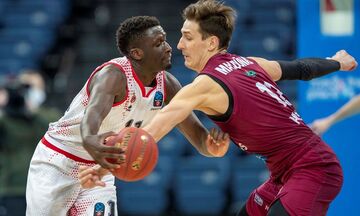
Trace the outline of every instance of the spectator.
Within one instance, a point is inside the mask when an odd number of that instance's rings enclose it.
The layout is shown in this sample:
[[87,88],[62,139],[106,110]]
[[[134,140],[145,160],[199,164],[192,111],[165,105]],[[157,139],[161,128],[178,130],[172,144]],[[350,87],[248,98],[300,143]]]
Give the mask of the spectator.
[[360,113],[360,94],[353,98],[335,112],[332,114],[324,118],[318,119],[314,121],[311,124],[311,128],[316,134],[320,135],[326,132],[330,127],[336,123],[345,119],[346,118],[356,114]]

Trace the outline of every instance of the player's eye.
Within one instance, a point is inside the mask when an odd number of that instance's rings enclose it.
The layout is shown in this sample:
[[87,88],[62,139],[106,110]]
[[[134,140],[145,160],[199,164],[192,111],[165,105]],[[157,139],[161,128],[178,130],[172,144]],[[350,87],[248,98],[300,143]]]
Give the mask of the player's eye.
[[157,46],[158,47],[165,44],[165,41],[161,41],[155,45]]

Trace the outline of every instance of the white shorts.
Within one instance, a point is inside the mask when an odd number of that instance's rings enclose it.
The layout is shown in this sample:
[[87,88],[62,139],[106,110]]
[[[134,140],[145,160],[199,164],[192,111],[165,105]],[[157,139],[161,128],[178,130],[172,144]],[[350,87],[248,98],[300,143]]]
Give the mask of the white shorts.
[[117,216],[116,191],[114,184],[114,177],[110,174],[104,177],[103,180],[107,185],[104,187],[96,187],[92,189],[85,189],[81,188],[78,178],[78,167],[81,165],[90,165],[82,162],[78,162],[68,158],[62,154],[47,147],[40,141],[33,155],[30,165],[27,182],[26,195],[27,206],[26,213],[27,216],[65,216],[69,215],[86,216],[94,215],[105,216]]

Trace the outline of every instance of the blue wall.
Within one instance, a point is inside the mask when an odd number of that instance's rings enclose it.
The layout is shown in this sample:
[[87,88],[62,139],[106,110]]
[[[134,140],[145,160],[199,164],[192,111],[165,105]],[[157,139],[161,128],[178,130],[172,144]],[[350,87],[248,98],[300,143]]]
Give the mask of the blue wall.
[[[358,185],[360,181],[360,121],[359,115],[340,122],[332,127],[322,138],[334,149],[340,160],[344,171],[344,185],[341,192],[331,206],[328,215],[338,216],[339,215],[359,215],[360,189]],[[298,0],[298,57],[308,57],[312,56],[325,57],[330,56],[340,49],[345,49],[360,61],[360,0],[354,0],[355,26],[354,35],[345,37],[331,37],[322,35],[320,27],[320,0]],[[299,87],[298,92],[299,100],[298,109],[305,122],[310,123],[315,119],[327,116],[335,111],[356,94],[360,94],[360,70],[358,69],[352,73],[342,72],[337,72],[328,76],[308,82],[303,82],[299,81]]]

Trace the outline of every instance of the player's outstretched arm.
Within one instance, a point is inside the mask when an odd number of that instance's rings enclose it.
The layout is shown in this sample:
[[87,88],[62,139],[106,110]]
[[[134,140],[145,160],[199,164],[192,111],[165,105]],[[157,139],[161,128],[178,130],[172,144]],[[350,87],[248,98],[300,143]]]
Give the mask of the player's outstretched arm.
[[[210,133],[203,125],[194,113],[195,112],[190,112],[192,113],[176,126],[187,139],[198,151],[201,154],[208,157],[219,157],[223,156],[226,152],[228,148],[230,141],[228,134],[225,133],[219,129],[215,128],[211,129]],[[181,88],[181,85],[175,77],[167,72],[166,88],[167,96],[165,103],[168,104],[171,100]],[[216,145],[216,148],[211,154],[208,150],[207,146],[212,144]]]
[[340,121],[346,118],[356,114],[360,113],[360,95],[357,95],[357,96],[353,98],[334,113],[327,117],[320,119],[314,121],[310,126],[315,133],[320,135],[321,134],[325,133],[331,126]]
[[291,61],[270,61],[262,58],[254,57],[249,57],[257,62],[271,77],[274,81],[283,80],[310,80],[314,78],[320,77],[339,70],[344,71],[351,71],[355,69],[358,64],[354,57],[349,54],[344,50],[340,50],[334,55],[330,58],[307,58],[299,59]]
[[[80,126],[81,134],[84,147],[98,164],[105,168],[110,169],[118,168],[120,163],[125,160],[117,160],[117,164],[110,163],[106,158],[123,158],[124,151],[120,148],[112,146],[112,147],[104,145],[103,144],[107,136],[116,135],[114,132],[109,132],[102,134],[98,134],[99,129],[103,121],[110,111],[116,97],[125,97],[126,87],[126,76],[113,65],[108,65],[95,74],[90,83],[89,88],[90,99]],[[119,85],[119,83],[123,83],[123,85]]]
[[152,135],[157,142],[176,126],[187,118],[197,106],[201,104],[203,99],[202,95],[198,93],[198,89],[194,83],[191,83],[180,90],[172,99],[161,111],[157,113],[150,123],[143,128]]

